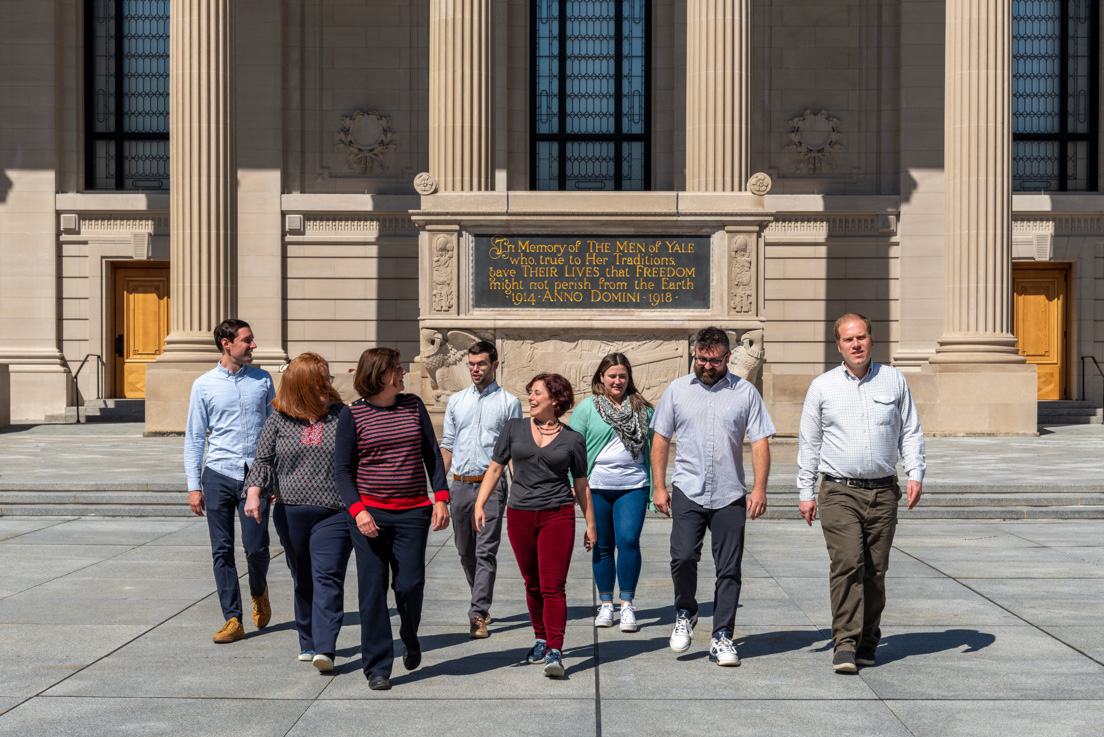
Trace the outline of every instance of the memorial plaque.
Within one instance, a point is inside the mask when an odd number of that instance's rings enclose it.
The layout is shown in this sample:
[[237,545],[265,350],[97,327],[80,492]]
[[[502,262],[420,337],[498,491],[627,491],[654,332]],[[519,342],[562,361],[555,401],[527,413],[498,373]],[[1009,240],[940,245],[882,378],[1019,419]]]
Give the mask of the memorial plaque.
[[710,238],[670,236],[491,236],[476,236],[473,263],[473,304],[475,308],[621,309],[641,310],[708,309],[710,305]]

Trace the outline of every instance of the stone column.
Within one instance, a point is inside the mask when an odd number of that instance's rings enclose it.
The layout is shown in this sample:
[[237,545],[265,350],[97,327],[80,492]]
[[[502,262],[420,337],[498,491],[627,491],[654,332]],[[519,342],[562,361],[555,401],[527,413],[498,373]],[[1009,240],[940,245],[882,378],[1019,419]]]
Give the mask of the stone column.
[[147,370],[146,433],[177,431],[184,429],[191,381],[216,363],[219,355],[212,338],[213,328],[225,318],[235,316],[236,156],[235,142],[234,45],[234,0],[175,0],[170,5],[170,191],[171,326],[164,353]]
[[431,0],[430,11],[429,136],[429,173],[435,177],[440,191],[488,191],[494,189],[492,52],[493,48],[493,3],[489,0]]
[[944,331],[932,363],[1023,363],[1011,331],[1011,11],[1010,0],[948,0],[946,14],[945,133],[945,302]]
[[727,192],[745,191],[749,173],[749,122],[750,52],[750,0],[687,0],[687,64],[686,187],[688,191]]
[[948,0],[946,14],[945,126],[945,288],[944,332],[930,361],[936,381],[936,402],[925,421],[925,431],[946,434],[1036,434],[1037,394],[1035,370],[1018,354],[1011,330],[1011,0]]

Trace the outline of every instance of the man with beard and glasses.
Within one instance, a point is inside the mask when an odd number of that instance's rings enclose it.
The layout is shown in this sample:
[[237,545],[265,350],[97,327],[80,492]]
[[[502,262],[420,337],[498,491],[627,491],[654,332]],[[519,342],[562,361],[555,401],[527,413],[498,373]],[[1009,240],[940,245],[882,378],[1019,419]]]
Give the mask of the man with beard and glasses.
[[445,469],[451,468],[453,480],[450,490],[455,544],[471,591],[471,603],[469,611],[469,634],[472,639],[486,638],[497,568],[497,552],[499,548],[507,494],[507,481],[503,474],[485,506],[487,523],[481,532],[476,532],[472,523],[475,502],[499,435],[507,420],[522,417],[521,400],[500,386],[495,379],[499,364],[496,346],[488,341],[479,341],[468,349],[468,368],[473,382],[471,386],[452,395],[447,404],[440,447]]
[[[655,432],[651,454],[655,508],[672,518],[670,545],[676,616],[670,647],[679,654],[689,649],[698,611],[696,596],[698,568],[706,527],[710,530],[716,577],[710,661],[722,666],[738,666],[740,662],[732,639],[741,586],[741,567],[746,516],[756,519],[766,511],[766,490],[770,464],[769,439],[776,431],[760,395],[752,384],[728,371],[730,344],[726,332],[715,327],[706,327],[695,336],[694,373],[676,379],[666,389],[657,406],[651,425]],[[746,489],[742,455],[745,433],[751,445],[754,485],[749,495]],[[666,488],[666,469],[672,436],[677,439],[671,493]]]

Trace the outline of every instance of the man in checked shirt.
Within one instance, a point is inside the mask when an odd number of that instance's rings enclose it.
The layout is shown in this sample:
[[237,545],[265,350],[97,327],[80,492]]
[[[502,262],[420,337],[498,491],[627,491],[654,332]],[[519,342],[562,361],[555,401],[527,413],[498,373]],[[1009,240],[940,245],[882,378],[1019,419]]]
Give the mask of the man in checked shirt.
[[899,370],[871,361],[871,320],[859,314],[845,314],[834,323],[834,334],[844,363],[813,380],[805,400],[800,425],[798,460],[799,511],[810,526],[818,514],[814,488],[818,474],[824,474],[819,494],[822,529],[830,556],[830,594],[833,616],[834,672],[848,674],[857,673],[857,666],[873,666],[880,637],[880,618],[885,605],[885,582],[901,493],[895,470],[899,452],[908,475],[907,500],[910,511],[920,500],[925,463],[925,448],[922,430],[907,383]]

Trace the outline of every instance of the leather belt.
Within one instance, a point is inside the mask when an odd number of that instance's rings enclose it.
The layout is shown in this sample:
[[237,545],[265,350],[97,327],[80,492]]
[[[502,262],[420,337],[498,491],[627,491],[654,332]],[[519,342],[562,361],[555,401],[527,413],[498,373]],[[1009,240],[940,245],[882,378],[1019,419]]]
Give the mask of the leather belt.
[[477,476],[465,476],[453,474],[454,479],[466,483],[476,483],[480,482],[484,479],[485,475],[482,474]]
[[853,479],[834,477],[826,474],[823,479],[836,483],[853,487],[871,490],[887,488],[895,485],[897,481],[897,476],[889,476],[881,478],[871,479]]

